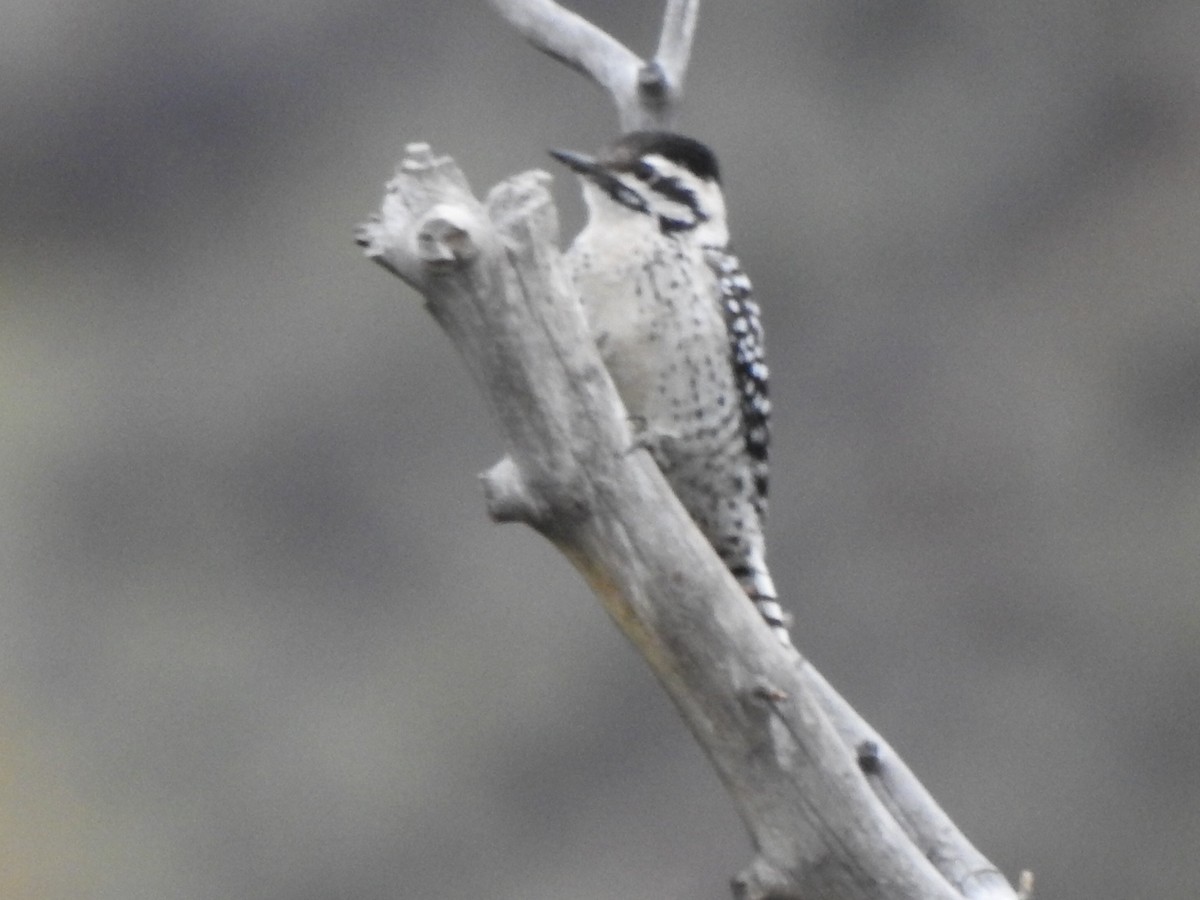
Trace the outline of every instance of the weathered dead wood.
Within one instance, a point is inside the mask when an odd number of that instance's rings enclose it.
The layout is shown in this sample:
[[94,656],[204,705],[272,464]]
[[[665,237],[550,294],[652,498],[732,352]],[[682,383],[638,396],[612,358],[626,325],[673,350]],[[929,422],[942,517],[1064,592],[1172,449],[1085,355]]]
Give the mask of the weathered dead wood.
[[471,194],[458,167],[423,145],[410,145],[378,217],[359,232],[368,255],[419,290],[489,400],[506,438],[509,454],[483,476],[489,511],[500,521],[525,521],[555,543],[587,579],[616,623],[646,658],[724,782],[750,834],[757,856],[733,882],[739,898],[862,898],[981,898],[1012,900],[1017,896],[996,870],[966,841],[902,763],[806,661],[779,645],[674,496],[647,453],[633,447],[621,403],[586,331],[582,310],[559,257],[557,217],[541,172],[524,173],[496,186],[482,205]]

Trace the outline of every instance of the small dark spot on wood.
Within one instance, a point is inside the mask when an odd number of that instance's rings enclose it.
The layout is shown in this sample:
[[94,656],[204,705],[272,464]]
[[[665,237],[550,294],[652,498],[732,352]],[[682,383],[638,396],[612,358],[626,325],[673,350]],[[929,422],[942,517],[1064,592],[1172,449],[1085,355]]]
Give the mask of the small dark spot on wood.
[[768,682],[764,680],[760,680],[753,690],[754,696],[761,700],[774,704],[784,701],[788,699],[788,694]]
[[867,740],[859,744],[856,749],[858,765],[863,773],[867,775],[879,774],[882,769],[882,763],[879,746],[875,741]]

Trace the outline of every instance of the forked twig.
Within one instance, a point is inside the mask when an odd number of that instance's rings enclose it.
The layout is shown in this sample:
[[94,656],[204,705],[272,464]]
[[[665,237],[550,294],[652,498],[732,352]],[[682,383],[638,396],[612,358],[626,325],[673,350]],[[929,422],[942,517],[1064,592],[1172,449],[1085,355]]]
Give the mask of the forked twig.
[[617,108],[621,131],[671,126],[680,101],[695,30],[700,0],[668,0],[657,50],[653,59],[645,60],[603,30],[551,0],[490,0],[492,6],[536,48],[583,74],[608,92]]

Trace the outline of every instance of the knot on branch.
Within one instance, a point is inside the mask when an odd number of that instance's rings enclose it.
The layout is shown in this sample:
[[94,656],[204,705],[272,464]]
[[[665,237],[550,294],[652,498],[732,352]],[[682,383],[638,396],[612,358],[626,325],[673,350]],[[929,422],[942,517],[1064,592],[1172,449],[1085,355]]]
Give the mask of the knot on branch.
[[881,772],[883,765],[881,748],[878,743],[872,740],[863,740],[856,748],[856,756],[860,770],[866,775],[876,775]]
[[731,886],[735,900],[783,900],[797,896],[791,889],[791,882],[781,871],[771,864],[763,856],[757,856],[750,865],[732,880]]
[[640,67],[637,78],[637,89],[643,103],[651,109],[658,109],[666,105],[672,96],[671,84],[665,69],[657,60],[651,60]]
[[474,260],[479,254],[479,248],[471,234],[472,218],[463,207],[440,205],[432,208],[420,222],[416,242],[416,258],[426,266],[430,275],[444,275]]
[[466,179],[450,157],[434,155],[428,143],[410,143],[394,177],[389,181],[381,210],[356,231],[356,242],[363,247],[367,256],[419,289],[430,279],[460,270],[473,262],[481,253],[480,242],[487,239],[483,208],[471,193]]
[[591,501],[585,478],[578,473],[554,472],[531,483],[516,460],[510,456],[506,456],[479,476],[483,486],[488,513],[497,523],[522,522],[546,534],[561,533],[587,517],[591,510]]
[[488,513],[495,522],[515,522],[534,523],[546,515],[545,506],[537,500],[527,485],[518,465],[511,456],[506,456],[479,477],[483,485]]

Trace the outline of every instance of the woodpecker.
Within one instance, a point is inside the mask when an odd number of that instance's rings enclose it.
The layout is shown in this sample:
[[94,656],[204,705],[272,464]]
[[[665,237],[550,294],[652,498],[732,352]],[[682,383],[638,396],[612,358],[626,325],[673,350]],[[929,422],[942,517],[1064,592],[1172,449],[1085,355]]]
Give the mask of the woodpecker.
[[737,257],[730,250],[725,206],[715,154],[701,142],[675,133],[642,131],[625,134],[596,156],[556,149],[549,153],[580,176],[588,218],[565,257],[581,297],[590,330],[643,446],[649,448],[672,489],[780,641],[791,647],[787,626],[765,559],[764,521],[767,508],[770,403],[759,308]]

